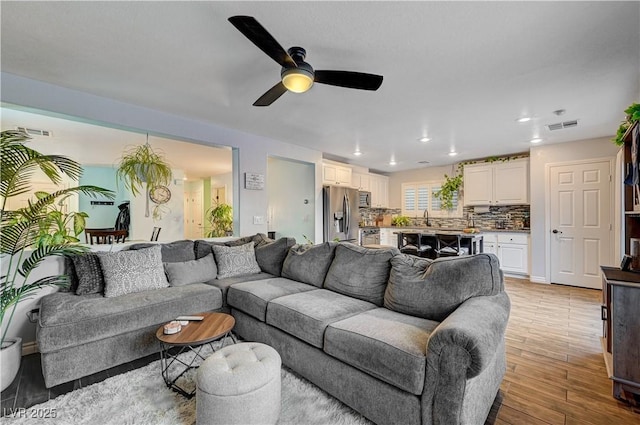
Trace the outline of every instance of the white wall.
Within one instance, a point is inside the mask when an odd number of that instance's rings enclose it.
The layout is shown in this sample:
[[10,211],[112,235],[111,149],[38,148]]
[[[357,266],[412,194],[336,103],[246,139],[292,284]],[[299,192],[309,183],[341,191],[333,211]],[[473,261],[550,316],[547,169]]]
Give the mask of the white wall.
[[[234,188],[233,183],[233,173],[226,173],[224,174],[216,175],[210,177],[211,185],[212,196],[213,198],[214,189],[221,187],[226,187],[226,191],[225,193],[226,199],[220,201],[229,205],[233,206],[233,192]],[[215,199],[211,199],[211,205],[215,204]]]
[[[545,145],[531,148],[530,153],[531,234],[531,263],[530,272],[532,281],[548,283],[548,272],[546,264],[546,252],[548,245],[548,233],[546,223],[546,194],[548,189],[545,184],[546,178],[546,165],[553,163],[583,160],[587,159],[602,158],[610,159],[615,157],[619,149],[609,138],[600,138],[550,145]],[[614,247],[614,241],[612,241],[612,250]]]
[[[304,234],[312,240],[314,231],[314,212],[315,208],[314,189],[315,184],[314,179],[315,174],[313,164],[270,157],[268,161],[268,170],[266,184],[269,200],[268,213],[267,217],[269,221],[268,230],[276,232],[276,237],[294,237],[298,243],[304,243]],[[315,241],[322,240],[316,238]]]
[[[249,172],[267,175],[267,156],[272,155],[316,164],[316,184],[315,235],[317,240],[322,239],[322,217],[321,198],[321,170],[322,152],[251,134],[210,123],[178,116],[38,81],[3,72],[0,76],[1,86],[0,95],[2,101],[7,103],[63,115],[68,119],[80,119],[118,128],[141,131],[188,141],[198,141],[208,145],[237,147],[237,165],[234,169],[234,182],[244,182],[244,173]],[[253,225],[253,217],[257,215],[267,216],[268,198],[266,190],[246,190],[243,183],[237,190],[238,205],[234,205],[234,210],[239,211],[238,230],[240,235],[248,235],[267,232],[267,224]]]

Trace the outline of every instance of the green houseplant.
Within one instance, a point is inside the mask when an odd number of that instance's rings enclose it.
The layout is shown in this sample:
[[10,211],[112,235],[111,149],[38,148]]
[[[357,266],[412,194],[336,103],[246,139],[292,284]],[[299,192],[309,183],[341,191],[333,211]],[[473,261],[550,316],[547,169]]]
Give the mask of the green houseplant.
[[[90,196],[100,195],[110,199],[114,197],[112,192],[99,187],[86,185],[59,190],[53,193],[37,192],[35,199],[29,200],[25,206],[10,210],[8,199],[31,192],[31,178],[38,169],[53,183],[61,184],[63,174],[76,181],[82,173],[81,165],[67,157],[56,155],[44,155],[26,146],[29,136],[19,131],[2,131],[0,137],[0,149],[1,173],[0,195],[2,202],[0,236],[0,257],[2,261],[2,272],[0,276],[0,316],[2,367],[2,390],[12,382],[19,367],[21,351],[16,345],[22,345],[19,338],[8,339],[7,333],[18,304],[33,295],[41,288],[48,286],[66,286],[68,281],[65,276],[49,276],[30,281],[31,272],[47,257],[77,254],[88,249],[78,244],[77,235],[84,230],[86,214],[81,212],[64,213],[59,202],[75,192]],[[17,359],[4,355],[8,352],[17,353]]]
[[225,203],[220,203],[206,211],[206,217],[211,226],[211,230],[207,233],[207,237],[219,237],[231,235],[233,231],[233,211],[231,206]]
[[624,136],[626,132],[632,125],[640,120],[640,104],[636,103],[632,103],[624,112],[626,115],[625,121],[622,122],[618,128],[616,135],[612,140],[616,145],[621,146],[624,144]]
[[433,196],[441,201],[441,208],[444,209],[449,210],[453,209],[453,200],[454,194],[458,192],[462,186],[463,180],[463,174],[458,174],[450,178],[446,173],[444,176],[444,181],[439,191],[435,192]]
[[[145,144],[133,147],[126,150],[120,160],[118,165],[117,174],[118,178],[123,182],[126,188],[130,189],[134,196],[144,192],[146,200],[146,211],[145,216],[149,218],[149,194],[150,190],[157,186],[165,186],[169,184],[172,178],[172,171],[170,166],[164,158],[162,152],[154,150],[149,143],[147,135],[147,141]],[[159,211],[154,218],[161,218],[161,211]]]

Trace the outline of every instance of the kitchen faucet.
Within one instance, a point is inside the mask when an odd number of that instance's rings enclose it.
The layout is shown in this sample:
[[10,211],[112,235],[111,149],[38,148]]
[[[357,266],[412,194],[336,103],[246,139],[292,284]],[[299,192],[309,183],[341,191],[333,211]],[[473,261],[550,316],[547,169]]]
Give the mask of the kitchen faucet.
[[423,213],[423,218],[425,218],[425,225],[428,227],[432,226],[431,225],[429,219],[429,215],[428,208],[425,208],[424,212]]

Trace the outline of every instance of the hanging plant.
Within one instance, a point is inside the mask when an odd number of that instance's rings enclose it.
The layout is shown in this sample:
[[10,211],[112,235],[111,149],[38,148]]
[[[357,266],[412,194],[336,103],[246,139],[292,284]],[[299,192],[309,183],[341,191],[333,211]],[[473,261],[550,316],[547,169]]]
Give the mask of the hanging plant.
[[616,135],[612,140],[618,147],[624,145],[624,136],[626,132],[632,125],[640,120],[640,104],[636,103],[632,103],[624,112],[626,115],[625,121],[622,122],[618,128]]
[[453,208],[453,198],[455,193],[459,192],[463,182],[463,175],[461,174],[451,177],[445,174],[444,177],[444,181],[439,191],[435,192],[433,196],[441,201],[441,209],[452,210]]
[[165,186],[169,184],[172,178],[172,173],[171,168],[160,151],[154,151],[148,142],[148,136],[145,144],[131,148],[125,151],[119,163],[117,173],[118,179],[122,181],[127,188],[136,196],[144,191],[146,202],[146,211],[145,216],[149,218],[149,190],[157,186]]

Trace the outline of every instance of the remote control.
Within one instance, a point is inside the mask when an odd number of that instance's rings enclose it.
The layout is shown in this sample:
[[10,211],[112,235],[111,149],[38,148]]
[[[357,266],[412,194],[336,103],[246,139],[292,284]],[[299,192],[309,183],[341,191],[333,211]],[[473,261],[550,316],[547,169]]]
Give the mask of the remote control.
[[175,320],[180,321],[200,321],[204,319],[204,316],[180,316],[175,319]]

